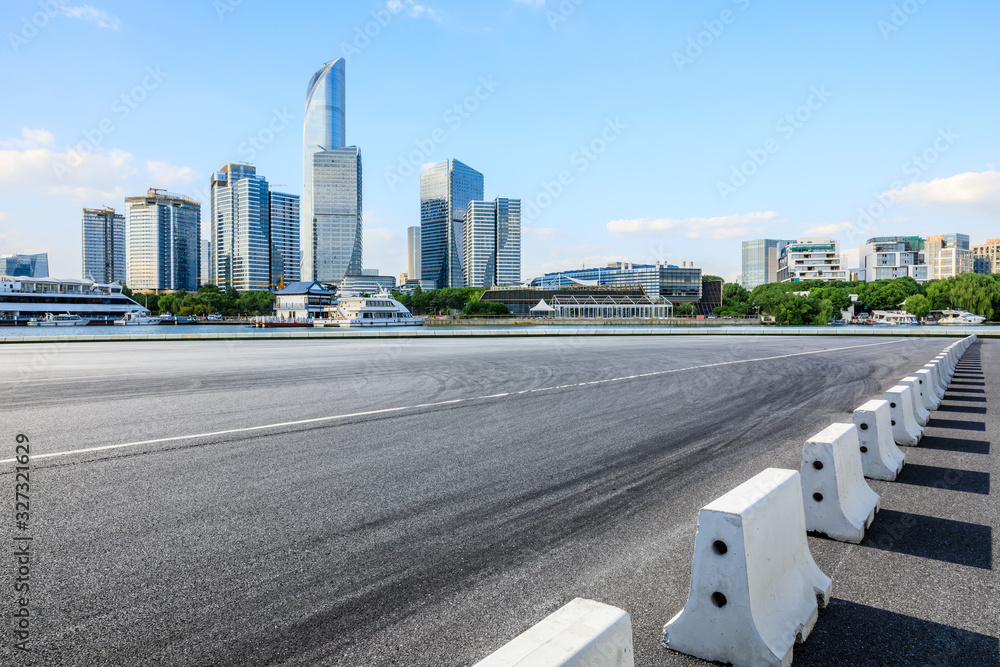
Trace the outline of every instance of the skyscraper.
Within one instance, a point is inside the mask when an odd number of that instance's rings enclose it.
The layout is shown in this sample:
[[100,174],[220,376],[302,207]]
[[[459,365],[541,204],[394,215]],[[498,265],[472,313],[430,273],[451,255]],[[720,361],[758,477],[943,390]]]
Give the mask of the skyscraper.
[[520,282],[520,199],[498,198],[492,202],[470,201],[464,223],[464,262],[466,287],[485,287],[516,284]]
[[212,264],[211,241],[203,238],[201,248],[199,272],[199,285],[204,284],[209,284],[213,281],[211,279],[212,273]]
[[314,74],[308,85],[303,135],[303,192],[301,207],[303,224],[301,277],[305,280],[317,280],[338,284],[345,274],[360,274],[362,262],[362,179],[360,151],[355,147],[346,147],[345,116],[345,60],[337,59],[326,64]]
[[215,272],[211,281],[224,289],[231,286],[239,291],[267,289],[271,273],[268,183],[264,177],[256,173],[255,167],[244,164],[227,164],[211,178],[211,230]]
[[967,234],[949,234],[929,236],[926,238],[925,253],[931,279],[943,279],[957,276],[961,274],[973,271],[973,253],[970,246],[970,239]]
[[777,282],[778,262],[782,250],[790,241],[768,239],[761,239],[742,242],[742,262],[741,285],[748,290],[752,290],[759,285],[768,283]]
[[421,174],[420,196],[421,212],[421,280],[436,287],[464,287],[466,283],[464,268],[464,222],[470,201],[483,200],[484,184],[483,174],[457,160],[445,160],[430,167]]
[[269,197],[269,207],[271,242],[271,283],[275,285],[292,283],[300,281],[300,198],[296,195],[282,193],[271,191]]
[[112,208],[96,209],[84,208],[82,219],[82,258],[83,278],[88,278],[100,283],[124,282],[126,257],[125,242],[125,217]]
[[407,229],[407,280],[414,280],[419,281],[421,272],[421,230],[420,226],[412,226]]
[[182,195],[171,194],[159,189],[149,189],[146,195],[126,198],[125,226],[126,246],[126,283],[130,288],[140,290],[196,290],[199,267],[201,204]]
[[48,261],[47,252],[38,254],[9,254],[0,256],[0,274],[12,277],[48,278]]

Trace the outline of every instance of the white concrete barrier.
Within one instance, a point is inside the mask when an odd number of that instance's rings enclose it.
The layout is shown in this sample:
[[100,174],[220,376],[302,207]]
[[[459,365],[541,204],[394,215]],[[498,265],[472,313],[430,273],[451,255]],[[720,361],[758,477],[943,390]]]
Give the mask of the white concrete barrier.
[[936,411],[941,404],[944,393],[938,389],[937,382],[932,369],[925,367],[914,374],[919,380],[922,392],[922,399],[924,408],[929,411]]
[[943,399],[948,386],[948,383],[944,376],[944,373],[940,363],[933,361],[924,366],[924,369],[930,370],[935,380],[934,387],[934,392],[938,399]]
[[912,399],[910,395],[910,388],[902,385],[896,385],[885,392],[884,399],[890,403],[890,413],[893,437],[897,445],[916,446],[923,435],[923,429],[917,422],[912,409]]
[[807,440],[804,446],[801,469],[803,498],[807,530],[824,534],[832,539],[859,544],[879,508],[880,497],[865,482],[859,448],[858,430],[853,424],[835,423]]
[[942,354],[934,359],[932,363],[937,363],[945,383],[946,388],[951,381],[953,373],[947,354]]
[[920,380],[915,376],[909,376],[900,380],[899,385],[911,388],[911,399],[913,408],[913,412],[917,422],[922,427],[926,427],[930,419],[930,412],[923,406],[923,392],[920,384]]
[[853,414],[853,422],[857,430],[862,468],[865,478],[893,481],[905,464],[905,454],[897,447],[893,438],[889,403],[884,400],[871,400],[855,410]]
[[634,656],[631,621],[629,614],[618,608],[587,599],[576,598],[517,637],[488,657],[478,663],[473,667],[634,667]]
[[808,548],[799,474],[792,470],[768,469],[702,508],[699,513],[689,596],[685,607],[664,626],[663,643],[665,647],[706,660],[742,666],[790,666],[794,642],[805,640],[816,622],[819,605],[825,606],[829,600],[832,582],[817,566]]

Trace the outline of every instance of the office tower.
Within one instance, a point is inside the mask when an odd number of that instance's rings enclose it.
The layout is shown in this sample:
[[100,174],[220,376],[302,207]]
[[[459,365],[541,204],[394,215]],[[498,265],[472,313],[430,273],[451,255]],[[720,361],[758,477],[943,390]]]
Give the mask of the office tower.
[[498,198],[492,202],[474,201],[469,202],[464,224],[464,236],[463,243],[466,286],[475,287],[488,287],[520,283],[520,199]]
[[126,198],[125,226],[126,244],[126,285],[135,290],[197,290],[201,242],[200,236],[201,204],[187,197],[168,193],[160,189],[149,189],[146,195]]
[[984,274],[1000,274],[1000,238],[988,239],[985,243],[972,246],[974,272]]
[[231,286],[238,291],[267,289],[271,281],[271,269],[268,184],[264,177],[256,173],[255,167],[244,164],[227,164],[211,177],[211,235],[215,273],[212,277],[212,282],[224,289]]
[[406,272],[407,280],[415,280],[419,281],[421,273],[421,230],[420,226],[412,226],[407,229],[407,270]]
[[863,279],[870,283],[877,280],[911,277],[919,282],[927,282],[930,278],[924,250],[925,244],[921,237],[871,237],[860,250],[860,268],[863,273]]
[[790,242],[783,240],[765,239],[746,241],[742,242],[742,272],[740,280],[743,287],[748,290],[752,290],[758,285],[777,282],[778,259],[784,246]]
[[839,250],[839,243],[827,238],[805,238],[789,243],[782,248],[778,261],[777,282],[799,282],[812,280],[835,281],[847,281],[850,277],[842,265]]
[[47,252],[38,254],[9,254],[0,256],[0,274],[12,277],[49,278]]
[[118,213],[112,208],[96,209],[84,208],[82,219],[82,275],[99,283],[109,284],[117,282],[125,283],[125,219],[123,214]]
[[359,274],[362,261],[361,163],[360,152],[356,147],[346,148],[345,89],[345,60],[337,59],[326,64],[314,74],[308,85],[303,132],[303,194],[301,202],[301,213],[303,226],[301,243],[303,252],[301,275],[304,280],[338,283],[346,273]]
[[953,277],[973,270],[973,255],[970,245],[969,236],[964,234],[947,234],[943,235],[928,236],[926,240],[925,253],[931,279],[943,279]]
[[199,286],[205,284],[210,284],[212,274],[211,241],[202,239],[201,252],[199,266]]
[[269,207],[271,242],[271,285],[286,285],[300,280],[300,196],[271,191],[269,197]]
[[463,266],[464,260],[464,221],[470,201],[479,201],[483,200],[484,182],[483,174],[457,160],[445,160],[430,167],[421,174],[420,196],[421,210],[421,281],[438,288],[447,287],[464,287],[466,283]]

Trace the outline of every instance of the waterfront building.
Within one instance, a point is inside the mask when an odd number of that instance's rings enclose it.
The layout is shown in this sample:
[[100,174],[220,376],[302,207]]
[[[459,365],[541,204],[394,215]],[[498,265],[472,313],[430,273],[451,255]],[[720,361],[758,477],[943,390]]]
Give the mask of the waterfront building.
[[910,277],[919,282],[926,282],[930,279],[929,270],[924,252],[925,242],[921,237],[892,236],[871,238],[860,248],[860,264],[859,273],[866,282],[904,277]]
[[48,278],[48,260],[47,253],[38,253],[36,254],[14,254],[0,255],[0,274],[15,277]]
[[969,236],[964,234],[946,234],[940,235],[928,236],[926,240],[925,252],[930,274],[930,279],[944,279],[973,271],[973,255],[970,245]]
[[333,304],[333,293],[327,289],[317,281],[291,283],[276,293],[275,309],[277,317],[287,320],[304,320],[309,318],[322,317],[325,310]]
[[1000,274],[1000,238],[988,239],[985,243],[972,246],[973,266],[975,272],[983,274]]
[[269,194],[269,226],[270,232],[271,274],[270,283],[274,286],[283,286],[300,280],[301,253],[300,246],[300,196],[272,191]]
[[534,279],[530,282],[531,287],[554,289],[579,285],[601,286],[616,285],[640,285],[650,297],[660,296],[674,303],[683,302],[696,303],[702,298],[702,269],[684,266],[680,267],[659,263],[648,265],[639,265],[628,262],[613,262],[604,267],[587,268],[549,273]]
[[82,277],[102,283],[124,283],[126,275],[125,218],[123,214],[117,213],[114,208],[107,207],[102,209],[83,208],[82,223]]
[[771,239],[757,239],[759,240],[743,241],[742,246],[742,273],[740,279],[742,286],[746,289],[751,291],[758,285],[777,282],[778,262],[782,250],[791,241]]
[[[564,305],[577,306],[588,304],[593,306],[610,305],[617,302],[627,305],[631,299],[633,306],[643,300],[654,302],[658,305],[671,305],[666,300],[648,295],[640,284],[627,284],[591,286],[585,285],[538,287],[499,287],[487,290],[480,296],[480,301],[487,302],[503,303],[515,317],[554,316],[557,312],[554,305],[557,296],[565,297]],[[546,307],[536,309],[540,303],[545,303]]]
[[464,266],[466,287],[488,287],[520,283],[520,199],[498,198],[491,202],[479,201],[470,201],[464,223]]
[[407,280],[419,280],[421,276],[421,226],[412,226],[407,229],[407,264],[406,279],[399,283],[404,285]]
[[232,287],[239,291],[267,289],[271,276],[270,230],[269,217],[269,187],[266,179],[257,173],[254,165],[229,163],[225,165],[211,177],[211,237],[215,272],[210,281],[224,289]]
[[327,63],[314,74],[308,85],[303,135],[303,194],[300,208],[303,222],[301,277],[305,280],[317,280],[338,285],[346,274],[360,274],[362,263],[362,167],[360,150],[355,146],[346,146],[345,62],[342,58]]
[[449,287],[458,288],[466,286],[466,278],[464,268],[464,223],[470,201],[479,201],[483,200],[484,184],[483,174],[457,160],[449,159],[435,164],[422,172],[420,182],[421,240],[421,283],[430,289]]
[[779,258],[777,282],[799,282],[811,280],[836,281],[847,281],[849,276],[842,265],[839,250],[839,243],[827,238],[807,238],[791,242],[782,248]]
[[394,276],[382,276],[377,269],[365,269],[358,274],[351,274],[345,275],[340,285],[339,293],[342,294],[350,293],[373,294],[383,290],[389,291],[396,287],[396,280]]
[[201,204],[182,195],[168,193],[160,189],[149,189],[146,195],[126,198],[125,224],[126,228],[126,285],[135,290],[152,291],[197,290],[201,244]]

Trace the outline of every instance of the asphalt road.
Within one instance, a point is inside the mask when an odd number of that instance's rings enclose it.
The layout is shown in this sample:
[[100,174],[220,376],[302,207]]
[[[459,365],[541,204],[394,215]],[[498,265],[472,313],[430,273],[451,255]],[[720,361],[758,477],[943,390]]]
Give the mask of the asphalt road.
[[[48,344],[0,346],[0,459],[13,457],[15,433],[31,441],[31,655],[16,654],[4,629],[0,661],[5,664],[142,665],[471,665],[576,596],[602,600],[632,613],[638,666],[705,664],[659,647],[660,628],[686,601],[698,508],[769,466],[798,468],[803,441],[919,368],[948,342],[931,339],[692,337],[362,341],[253,341]],[[898,483],[871,483],[884,498],[871,535],[859,546],[810,537],[814,558],[834,580],[834,602],[821,615],[813,636],[796,650],[795,665],[1000,665],[1000,587],[994,565],[1000,516],[990,476],[999,473],[994,445],[1000,441],[996,391],[1000,341],[977,343],[921,447],[907,449],[909,463]],[[0,465],[0,495],[13,507],[13,463]],[[11,553],[13,518],[0,525],[3,553]],[[8,557],[0,575],[14,581],[14,562]]]

